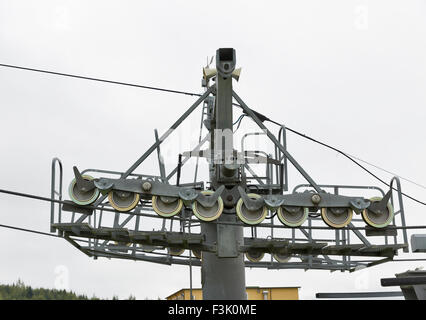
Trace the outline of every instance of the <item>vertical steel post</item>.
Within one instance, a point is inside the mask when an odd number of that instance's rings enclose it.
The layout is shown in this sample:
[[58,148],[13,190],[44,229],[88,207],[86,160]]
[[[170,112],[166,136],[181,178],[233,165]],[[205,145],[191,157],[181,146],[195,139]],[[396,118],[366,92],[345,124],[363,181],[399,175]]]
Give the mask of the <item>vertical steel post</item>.
[[[243,233],[243,227],[231,225],[220,225],[213,223],[201,223],[201,231],[206,237],[206,241],[210,243],[216,243],[218,249],[216,253],[203,252],[202,257],[202,277],[203,299],[208,300],[220,299],[223,300],[246,300],[244,255],[238,251],[238,245],[242,245],[244,240]],[[232,115],[232,78],[230,74],[235,66],[235,51],[230,51],[231,49],[218,49],[216,57],[216,63],[218,71],[216,79],[216,102],[214,115],[215,119],[215,127],[210,129],[222,131],[228,129],[232,133],[233,126]],[[221,153],[222,155],[220,163],[223,163],[225,155],[229,155],[229,148],[233,149],[232,145],[232,141],[222,141],[221,145],[221,150],[216,150],[215,135],[212,135],[211,148],[214,154]],[[236,222],[236,214],[224,213],[220,216],[219,221]],[[217,170],[221,170],[221,165],[217,163],[211,163],[216,174],[212,174],[212,185],[218,185],[217,178],[218,174]],[[222,70],[229,70],[228,75],[223,76],[223,73],[219,70],[224,67]],[[229,52],[233,53],[233,58],[231,63],[227,65],[230,56]],[[232,140],[233,137],[225,134],[220,136]]]
[[[203,300],[247,300],[245,286],[245,267],[243,254],[239,253],[236,257],[219,257],[217,253],[202,252],[202,276]],[[201,223],[202,233],[206,235],[206,242],[213,242],[220,241],[218,234],[218,225],[214,223]],[[230,232],[235,233],[235,238],[243,242],[243,228],[239,226],[226,225],[222,225],[222,228],[228,228]],[[226,214],[222,214],[220,221],[236,221],[234,215]]]

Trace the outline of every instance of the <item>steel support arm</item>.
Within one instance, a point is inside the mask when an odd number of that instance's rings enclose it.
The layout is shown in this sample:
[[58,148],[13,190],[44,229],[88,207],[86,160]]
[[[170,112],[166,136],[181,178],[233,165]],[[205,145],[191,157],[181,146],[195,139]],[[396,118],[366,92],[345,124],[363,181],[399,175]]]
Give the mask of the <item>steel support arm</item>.
[[309,183],[319,194],[322,190],[308,174],[298,163],[289,153],[278,141],[275,137],[266,127],[255,114],[244,102],[233,90],[233,96],[241,106],[246,113],[252,118],[259,127],[265,131],[267,135],[270,139],[280,150],[295,167]]

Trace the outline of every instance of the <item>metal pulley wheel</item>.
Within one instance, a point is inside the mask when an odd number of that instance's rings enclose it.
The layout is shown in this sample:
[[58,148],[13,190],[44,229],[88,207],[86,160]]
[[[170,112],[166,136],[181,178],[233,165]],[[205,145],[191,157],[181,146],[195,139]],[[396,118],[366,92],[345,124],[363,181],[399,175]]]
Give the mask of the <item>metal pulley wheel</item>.
[[279,253],[273,255],[273,256],[275,260],[281,263],[285,263],[289,261],[291,259],[291,255],[281,254],[277,254]]
[[[388,201],[386,208],[383,212],[377,213],[376,213],[372,211],[367,208],[362,211],[362,217],[365,222],[370,226],[374,227],[375,228],[383,228],[389,225],[392,221],[394,217],[394,210],[392,204]],[[384,198],[379,197],[375,197],[370,199],[371,202],[378,202],[382,200]]]
[[249,251],[245,254],[247,259],[252,262],[257,262],[261,261],[264,256],[264,252],[254,251]]
[[179,213],[181,210],[183,206],[183,201],[180,199],[175,197],[157,196],[153,196],[152,199],[152,206],[155,212],[159,215],[163,217],[171,217]]
[[149,253],[154,251],[156,248],[155,246],[145,245],[139,244],[139,247],[143,250],[141,251],[148,252],[149,252]]
[[114,209],[121,212],[126,212],[130,211],[136,207],[140,199],[140,195],[138,193],[121,191],[115,190],[113,190],[108,193],[108,198],[109,202]]
[[322,208],[321,211],[321,215],[324,222],[329,226],[336,229],[345,227],[346,226],[351,222],[353,214],[353,210],[349,208]]
[[178,256],[182,254],[185,250],[186,249],[180,248],[176,248],[168,247],[168,249],[167,249],[169,254],[174,256]]
[[[71,182],[68,189],[70,198],[73,202],[79,205],[87,205],[91,204],[96,201],[100,194],[98,189],[94,188],[88,191],[83,191],[78,188],[76,183],[76,179],[74,178]],[[94,178],[88,175],[82,175],[82,179],[89,181],[93,180]]]
[[114,245],[117,246],[124,246],[128,247],[132,244],[129,242],[130,243],[118,241],[113,241]]
[[198,259],[201,259],[202,257],[202,251],[200,250],[192,250],[192,254]]
[[[113,244],[112,248],[111,246],[110,249],[111,251],[115,251],[125,253],[129,252],[127,248],[121,248],[124,247],[130,247],[131,243],[122,242],[118,241],[114,241]],[[119,248],[114,248],[114,247],[118,247]]]
[[277,211],[277,215],[280,221],[285,225],[289,227],[298,227],[302,225],[306,220],[308,218],[309,210],[307,207],[292,207],[280,206]]
[[[240,198],[237,203],[236,208],[236,212],[241,221],[242,221],[247,224],[251,225],[255,225],[260,223],[264,220],[266,216],[268,211],[266,206],[263,206],[256,210],[250,210],[246,207],[242,198]],[[247,194],[247,195],[250,199],[255,200],[261,198],[261,196],[257,194],[251,193]]]
[[[211,207],[205,207],[195,200],[192,205],[192,209],[195,216],[199,219],[203,221],[212,221],[217,219],[222,214],[224,206],[222,198],[219,195],[218,199],[215,204]],[[209,190],[205,190],[200,193],[206,196],[213,195],[214,191]]]

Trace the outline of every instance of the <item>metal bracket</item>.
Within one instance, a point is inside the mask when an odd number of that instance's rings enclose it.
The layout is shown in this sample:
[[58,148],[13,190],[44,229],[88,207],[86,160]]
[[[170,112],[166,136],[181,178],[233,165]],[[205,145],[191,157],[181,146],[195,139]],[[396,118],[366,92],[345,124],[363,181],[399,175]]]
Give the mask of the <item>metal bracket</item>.
[[243,188],[239,187],[238,186],[238,190],[243,201],[245,206],[247,207],[247,209],[252,211],[260,209],[264,204],[264,200],[262,197],[257,199],[251,199],[244,190]]
[[350,199],[349,204],[354,211],[357,212],[357,213],[362,211],[370,206],[371,202],[368,200],[357,198],[358,199],[351,200]]
[[104,194],[108,193],[114,186],[114,182],[109,179],[102,178],[98,179],[100,180],[94,181],[94,185],[98,188],[101,193]]
[[189,188],[187,189],[183,189],[179,191],[179,196],[182,200],[187,201],[192,201],[196,199],[199,195],[194,189],[189,189]]
[[386,213],[387,207],[387,205],[392,194],[392,189],[390,189],[386,194],[381,201],[373,202],[372,202],[368,208],[368,210],[372,211],[374,213],[378,214],[382,214]]
[[274,209],[277,208],[279,208],[284,203],[284,199],[279,197],[280,196],[272,195],[267,195],[266,197],[265,195],[264,201],[267,206]]
[[210,208],[214,206],[217,201],[219,197],[222,193],[226,186],[222,185],[211,195],[205,195],[201,193],[199,193],[196,199],[196,201],[202,205],[203,207]]
[[73,169],[76,181],[77,188],[82,191],[87,192],[93,190],[95,187],[94,181],[85,180],[79,171],[76,166],[73,166]]

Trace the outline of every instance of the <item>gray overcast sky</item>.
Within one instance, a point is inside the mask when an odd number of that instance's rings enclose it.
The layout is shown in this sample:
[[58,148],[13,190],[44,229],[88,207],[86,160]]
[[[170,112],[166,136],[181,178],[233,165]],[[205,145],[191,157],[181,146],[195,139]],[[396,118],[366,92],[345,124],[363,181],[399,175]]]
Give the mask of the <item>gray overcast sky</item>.
[[[69,73],[195,92],[200,92],[201,69],[219,47],[236,48],[238,66],[244,68],[235,89],[248,105],[273,119],[426,186],[425,112],[426,94],[426,1],[416,1],[234,1],[34,1],[0,0],[0,62]],[[162,134],[195,99],[189,97],[10,69],[0,68],[0,188],[48,196],[50,191],[50,160],[57,155],[63,161],[65,189],[72,178],[72,165],[124,171],[152,144],[154,127]],[[100,259],[93,261],[63,240],[0,229],[0,283],[11,283],[19,278],[32,286],[54,287],[58,274],[67,269],[70,290],[110,298],[115,293],[122,299],[134,294],[138,299],[164,297],[181,288],[189,286],[188,267],[171,267],[140,262]],[[246,270],[247,286],[301,286],[300,298],[313,299],[315,292],[381,290],[380,278],[422,266],[423,262],[386,264],[350,274],[337,272],[292,270]],[[315,180],[322,184],[332,183],[369,185],[378,183],[343,157],[289,134],[289,149]],[[0,194],[0,223],[49,231],[49,204]],[[425,207],[405,199],[407,225],[426,225]],[[425,189],[403,181],[403,191],[426,201]],[[198,112],[183,130],[187,130],[189,139],[197,138]],[[158,167],[152,157],[139,172],[150,173]],[[290,174],[291,188],[304,180]],[[194,286],[200,286],[200,271],[194,270]],[[421,258],[422,254],[402,254],[400,258]],[[246,120],[242,130],[255,128]],[[382,172],[376,172],[389,181],[391,176]]]

